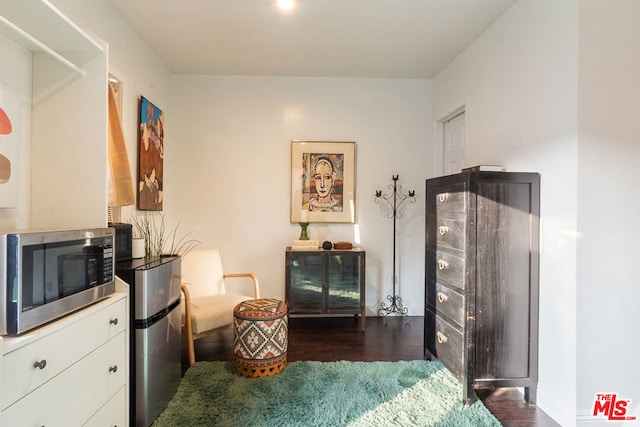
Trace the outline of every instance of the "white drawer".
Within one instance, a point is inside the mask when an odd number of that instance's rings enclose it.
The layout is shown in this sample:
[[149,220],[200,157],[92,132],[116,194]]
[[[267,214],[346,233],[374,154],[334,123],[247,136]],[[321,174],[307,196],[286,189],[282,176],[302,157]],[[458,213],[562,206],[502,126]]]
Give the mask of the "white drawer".
[[[123,298],[99,308],[91,307],[84,310],[97,310],[87,315],[85,311],[76,313],[42,329],[34,331],[28,335],[35,335],[42,334],[41,338],[35,339],[23,346],[16,346],[15,350],[10,350],[3,356],[2,367],[2,386],[0,390],[0,409],[5,408],[43,384],[98,347],[125,330],[127,321],[126,314],[126,299]],[[39,362],[43,368],[34,365]]]
[[123,387],[83,426],[85,427],[125,426],[128,424],[127,415],[126,387]]
[[87,421],[126,384],[126,333],[121,333],[65,371],[3,411],[0,417],[0,426],[58,426],[65,427],[82,425]]

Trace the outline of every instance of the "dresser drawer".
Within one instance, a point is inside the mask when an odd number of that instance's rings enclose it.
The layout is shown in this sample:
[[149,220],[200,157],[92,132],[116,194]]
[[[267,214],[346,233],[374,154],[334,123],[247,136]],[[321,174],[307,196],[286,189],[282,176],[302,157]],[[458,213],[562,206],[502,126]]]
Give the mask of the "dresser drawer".
[[427,278],[427,303],[430,309],[434,311],[438,316],[442,316],[447,318],[456,324],[461,328],[464,326],[465,308],[464,297],[459,293],[449,288],[438,283],[432,278]]
[[442,318],[434,313],[430,310],[426,310],[425,315],[425,345],[427,350],[440,361],[462,382],[464,382],[464,342],[462,333]]
[[33,426],[37,425],[56,426],[79,426],[87,421],[126,384],[126,334],[122,333],[117,336],[79,361],[75,364],[3,411],[0,420],[0,425],[13,426]]
[[461,183],[453,185],[446,188],[435,189],[435,201],[436,211],[438,215],[449,212],[455,212],[464,213],[466,208],[465,197],[466,193],[464,183]]
[[92,312],[86,310],[96,309],[95,305],[42,328],[32,331],[29,335],[42,335],[42,337],[31,341],[27,345],[18,346],[4,354],[2,364],[2,386],[0,392],[1,409],[5,408],[54,377],[101,345],[124,331],[126,327],[126,299],[122,298],[113,303],[103,302],[104,306]]
[[124,426],[126,426],[128,421],[127,416],[127,412],[126,387],[123,387],[82,427]]
[[431,248],[427,248],[427,259],[431,261],[427,263],[427,277],[435,279],[436,282],[441,283],[450,287],[462,290],[464,289],[464,283],[465,261],[462,251],[451,250],[447,248],[438,247],[437,249]]
[[466,224],[464,215],[457,213],[448,213],[430,219],[430,221],[434,221],[436,225],[435,242],[437,246],[444,247],[448,247],[461,250],[465,249]]

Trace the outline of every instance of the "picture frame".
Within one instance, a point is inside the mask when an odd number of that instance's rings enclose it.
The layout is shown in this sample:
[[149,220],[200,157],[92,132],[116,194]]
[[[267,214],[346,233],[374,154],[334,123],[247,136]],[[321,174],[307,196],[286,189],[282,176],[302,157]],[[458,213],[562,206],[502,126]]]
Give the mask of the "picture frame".
[[164,113],[146,98],[140,97],[138,157],[137,198],[137,208],[140,210],[163,211],[163,171],[164,149]]
[[295,223],[355,223],[355,211],[356,143],[352,141],[296,141],[291,142],[291,209],[290,222]]

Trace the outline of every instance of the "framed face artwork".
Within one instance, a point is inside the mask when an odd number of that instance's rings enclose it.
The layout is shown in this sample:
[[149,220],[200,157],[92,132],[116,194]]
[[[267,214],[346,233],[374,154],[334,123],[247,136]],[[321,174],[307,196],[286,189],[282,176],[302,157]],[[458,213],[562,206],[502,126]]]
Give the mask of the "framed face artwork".
[[138,197],[138,210],[163,211],[163,180],[164,134],[164,113],[157,107],[145,98],[141,96],[140,103],[139,142],[138,159],[138,183],[137,187]]
[[355,142],[305,141],[293,141],[291,147],[291,222],[314,222],[355,223],[355,162],[356,146]]

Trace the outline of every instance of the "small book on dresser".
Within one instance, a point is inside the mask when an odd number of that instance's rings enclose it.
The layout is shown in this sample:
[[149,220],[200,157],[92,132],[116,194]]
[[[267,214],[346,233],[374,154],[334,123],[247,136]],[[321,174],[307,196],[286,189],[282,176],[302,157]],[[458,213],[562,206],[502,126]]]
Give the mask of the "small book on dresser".
[[468,172],[487,171],[500,172],[504,172],[507,170],[501,165],[478,165],[469,167],[461,169],[461,172]]

